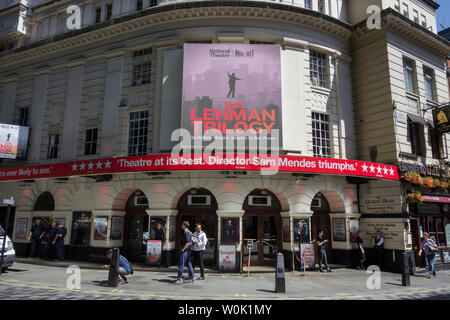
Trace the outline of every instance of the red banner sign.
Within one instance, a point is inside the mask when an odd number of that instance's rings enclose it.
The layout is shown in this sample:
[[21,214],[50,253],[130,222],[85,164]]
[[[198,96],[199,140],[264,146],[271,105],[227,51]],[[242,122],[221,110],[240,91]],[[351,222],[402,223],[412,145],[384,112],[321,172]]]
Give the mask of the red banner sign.
[[214,155],[206,156],[193,154],[182,157],[173,157],[169,154],[156,155],[95,159],[43,165],[4,168],[0,169],[0,181],[25,180],[31,179],[65,177],[85,175],[91,175],[147,171],[199,170],[227,170],[272,171],[338,175],[367,177],[394,180],[399,180],[397,167],[393,166],[362,161],[298,156],[261,156],[249,154],[237,154],[225,156]]
[[439,196],[423,195],[423,201],[430,202],[446,203],[450,203],[450,197],[444,196]]

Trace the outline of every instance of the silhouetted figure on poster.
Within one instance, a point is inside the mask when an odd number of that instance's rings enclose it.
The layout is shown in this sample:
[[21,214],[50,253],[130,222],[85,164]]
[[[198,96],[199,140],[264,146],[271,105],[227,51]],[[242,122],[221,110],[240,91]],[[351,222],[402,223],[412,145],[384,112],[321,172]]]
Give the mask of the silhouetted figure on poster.
[[236,81],[239,80],[243,80],[238,78],[235,75],[235,73],[232,73],[230,76],[230,73],[227,73],[227,74],[229,78],[229,82],[228,80],[229,86],[229,91],[227,96],[229,99],[231,94],[231,98],[234,98],[235,94],[235,89]]

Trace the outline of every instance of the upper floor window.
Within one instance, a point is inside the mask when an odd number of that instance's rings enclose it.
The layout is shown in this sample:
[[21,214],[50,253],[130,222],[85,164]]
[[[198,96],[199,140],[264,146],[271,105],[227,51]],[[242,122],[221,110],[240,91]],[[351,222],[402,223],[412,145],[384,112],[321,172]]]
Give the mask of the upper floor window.
[[394,6],[395,10],[399,12],[400,12],[400,0],[396,0]]
[[311,0],[304,0],[304,7],[308,9],[312,9],[312,5]]
[[85,149],[84,154],[87,155],[92,155],[96,154],[97,148],[97,140],[98,128],[90,128],[92,129],[87,129],[85,133]]
[[157,0],[150,0],[150,7],[158,6],[157,5]]
[[327,55],[316,51],[310,50],[310,73],[311,83],[313,86],[317,86],[321,87],[328,88],[328,70]]
[[28,116],[29,110],[26,106],[25,108],[19,108],[19,112],[18,123],[20,126],[28,126]]
[[150,48],[141,50],[135,51],[133,55],[133,70],[132,85],[134,86],[143,84],[150,83],[151,77],[151,69],[152,49]]
[[107,20],[111,19],[112,15],[112,4],[107,4],[106,7],[106,20]]
[[141,11],[143,8],[143,0],[137,0],[137,11]]
[[416,79],[415,74],[415,65],[413,61],[409,59],[405,58],[403,60],[404,73],[405,89],[405,90],[414,93],[416,92],[415,79]]
[[131,112],[130,115],[129,129],[128,144],[128,156],[133,156],[146,155],[147,153],[148,124],[149,113],[147,109],[143,111]]
[[446,158],[446,154],[445,150],[448,149],[444,147],[443,139],[443,135],[438,133],[436,130],[432,129],[430,131],[430,138],[432,149],[432,155],[434,159],[444,159]]
[[318,11],[322,13],[325,13],[325,5],[324,0],[318,0]]
[[427,28],[427,25],[426,16],[422,14],[421,17],[421,23],[422,27]]
[[331,157],[331,144],[330,121],[330,116],[326,114],[312,112],[312,127],[313,149],[313,156],[318,157]]
[[420,123],[409,120],[408,123],[408,127],[410,139],[411,147],[411,153],[414,155],[425,156],[425,145],[424,130],[424,126]]
[[435,101],[436,100],[435,91],[435,83],[434,70],[426,67],[424,67],[424,80],[425,86],[426,98],[429,100]]
[[409,9],[408,5],[404,2],[403,3],[403,15],[407,17],[409,17]]
[[101,21],[101,7],[96,7],[95,10],[95,23],[100,23]]
[[418,24],[420,23],[419,19],[419,15],[418,11],[414,9],[413,12],[413,16],[414,22]]
[[50,134],[49,137],[48,142],[48,146],[47,159],[56,159],[58,156],[58,150],[59,138],[59,134]]

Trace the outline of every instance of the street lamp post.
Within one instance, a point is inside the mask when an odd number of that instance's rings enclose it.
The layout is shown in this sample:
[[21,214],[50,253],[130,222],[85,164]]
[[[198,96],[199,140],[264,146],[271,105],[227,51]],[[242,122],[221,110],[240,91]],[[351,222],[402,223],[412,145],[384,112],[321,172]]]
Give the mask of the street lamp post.
[[8,206],[5,222],[5,228],[4,233],[3,240],[0,257],[0,276],[3,272],[3,267],[2,269],[3,264],[5,249],[6,244],[6,240],[7,234],[6,234],[9,223],[9,222],[11,207],[14,203],[14,199],[12,196],[11,198],[3,200],[3,204],[7,204]]

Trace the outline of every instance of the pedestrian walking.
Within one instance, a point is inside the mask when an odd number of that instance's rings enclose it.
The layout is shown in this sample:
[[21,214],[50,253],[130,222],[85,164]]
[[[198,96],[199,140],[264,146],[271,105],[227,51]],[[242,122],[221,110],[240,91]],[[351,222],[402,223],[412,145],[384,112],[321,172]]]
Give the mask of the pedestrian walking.
[[435,241],[431,238],[430,238],[428,233],[424,232],[423,235],[422,249],[420,249],[419,254],[420,257],[422,255],[422,251],[426,251],[425,252],[426,259],[429,265],[429,273],[426,277],[429,279],[433,277],[434,278],[436,277],[436,273],[434,264],[435,256],[435,252],[439,250],[439,249]]
[[178,276],[176,283],[180,284],[184,282],[182,278],[185,265],[187,265],[189,271],[189,275],[188,282],[191,282],[194,277],[194,271],[190,259],[190,254],[191,252],[190,248],[192,235],[189,229],[189,222],[185,220],[182,224],[182,233],[180,241],[181,247],[181,252],[179,261]]
[[200,276],[197,280],[204,280],[205,278],[204,267],[203,256],[206,251],[206,246],[208,242],[206,234],[202,229],[202,225],[198,223],[195,227],[195,231],[192,236],[190,249],[191,247],[193,258],[193,268],[195,271],[195,266],[199,264],[200,270]]
[[359,229],[357,232],[356,243],[357,241],[357,243],[359,255],[359,262],[357,268],[358,270],[362,270],[364,269],[365,255],[365,248],[364,243],[361,237],[362,233]]
[[381,270],[383,263],[384,242],[384,238],[379,230],[377,230],[375,234],[375,236],[373,240],[373,246],[375,259],[376,263]]
[[40,255],[41,245],[41,240],[42,238],[45,234],[45,230],[41,224],[41,223],[40,219],[36,219],[34,224],[31,229],[27,240],[31,242],[31,248],[30,252],[29,257],[30,258],[37,256],[39,259]]
[[328,239],[324,239],[324,231],[320,230],[316,239],[316,242],[318,246],[319,262],[319,270],[320,272],[324,272],[322,268],[322,261],[323,261],[327,270],[327,272],[332,272],[330,268],[328,267],[327,258],[326,248],[328,241]]
[[[118,272],[119,284],[121,284],[128,283],[126,275],[133,275],[134,273],[133,269],[130,262],[123,256],[119,254],[119,268]],[[107,252],[106,256],[111,262],[113,250],[109,249]],[[104,266],[105,269],[110,269],[110,264]]]
[[47,259],[52,260],[56,258],[56,249],[54,241],[57,233],[57,225],[55,221],[53,221],[48,231],[47,236],[47,240],[44,253],[47,258]]
[[65,227],[64,227],[62,223],[58,223],[57,230],[56,234],[55,239],[53,242],[56,248],[56,252],[57,260],[62,261],[64,260],[64,239],[67,233],[67,231]]

